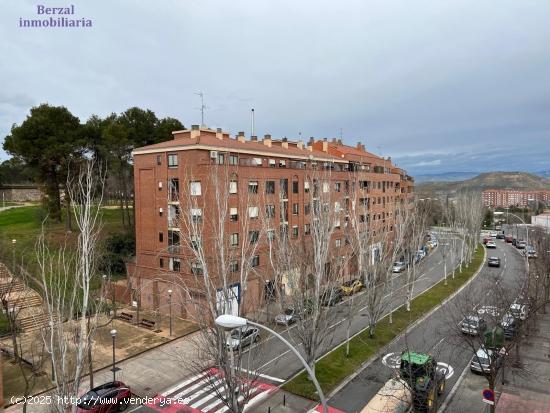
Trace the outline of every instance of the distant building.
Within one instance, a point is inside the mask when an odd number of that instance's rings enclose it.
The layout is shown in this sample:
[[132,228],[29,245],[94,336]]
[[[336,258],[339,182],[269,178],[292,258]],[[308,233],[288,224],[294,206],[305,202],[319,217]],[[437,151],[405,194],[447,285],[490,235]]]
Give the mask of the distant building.
[[482,192],[484,206],[493,208],[522,207],[528,207],[538,202],[546,205],[550,205],[550,190],[529,190],[507,189],[487,189]]
[[8,184],[6,185],[0,186],[0,204],[2,201],[11,202],[15,202],[40,201],[43,195],[42,191],[40,187],[34,184]]

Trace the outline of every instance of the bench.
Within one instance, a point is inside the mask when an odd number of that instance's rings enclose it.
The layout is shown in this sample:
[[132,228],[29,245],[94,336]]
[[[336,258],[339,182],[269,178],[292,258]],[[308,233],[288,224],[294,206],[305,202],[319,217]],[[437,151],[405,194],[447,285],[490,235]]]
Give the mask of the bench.
[[134,315],[130,313],[122,312],[118,315],[118,318],[128,322],[132,322]]
[[140,323],[139,323],[142,327],[152,330],[156,327],[155,326],[156,322],[151,320],[146,319],[142,319]]

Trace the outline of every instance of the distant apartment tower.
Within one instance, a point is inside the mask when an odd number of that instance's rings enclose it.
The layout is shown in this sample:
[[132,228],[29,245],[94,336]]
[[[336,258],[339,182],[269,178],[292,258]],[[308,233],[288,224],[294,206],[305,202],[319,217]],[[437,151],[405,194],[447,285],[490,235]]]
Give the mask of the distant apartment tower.
[[488,189],[483,191],[483,200],[484,206],[495,208],[520,207],[528,207],[533,205],[538,202],[547,205],[550,203],[550,190],[529,190],[507,189]]
[[[410,205],[413,195],[414,179],[387,159],[372,154],[360,143],[355,147],[345,145],[339,140],[290,141],[285,138],[277,140],[266,134],[262,140],[254,136],[247,140],[242,132],[233,137],[220,129],[215,130],[193,125],[191,129],[173,132],[174,140],[134,149],[136,253],[135,261],[128,264],[128,278],[134,304],[139,303],[141,308],[167,310],[170,283],[167,277],[175,275],[189,281],[201,278],[201,271],[181,246],[181,228],[174,228],[173,215],[189,213],[198,219],[208,219],[208,214],[216,213],[211,190],[206,183],[207,177],[222,167],[231,177],[228,196],[230,218],[226,230],[236,246],[246,238],[241,223],[247,217],[258,218],[258,207],[242,207],[242,199],[251,193],[261,195],[262,205],[278,232],[284,228],[290,237],[296,239],[309,236],[311,209],[308,194],[315,189],[308,175],[312,169],[330,171],[330,182],[323,182],[321,191],[331,191],[335,198],[334,206],[342,209],[342,217],[333,235],[334,250],[341,254],[349,254],[343,230],[347,224],[350,207],[350,187],[357,188],[358,200],[368,206],[368,215],[361,218],[367,222],[377,222],[382,231],[393,232],[395,204]],[[253,259],[254,271],[246,286],[248,301],[245,311],[250,311],[263,303],[266,285],[273,281],[268,268],[268,252],[261,246]],[[190,310],[183,298],[171,297],[175,312],[185,318]],[[185,211],[180,201],[190,196],[196,199],[202,198],[203,207]],[[254,231],[259,228],[260,220],[252,219],[246,231]],[[205,249],[213,248],[211,237],[205,236],[202,241]],[[239,300],[240,285],[235,281],[236,295],[235,300]],[[351,267],[346,270],[346,274],[354,273]]]

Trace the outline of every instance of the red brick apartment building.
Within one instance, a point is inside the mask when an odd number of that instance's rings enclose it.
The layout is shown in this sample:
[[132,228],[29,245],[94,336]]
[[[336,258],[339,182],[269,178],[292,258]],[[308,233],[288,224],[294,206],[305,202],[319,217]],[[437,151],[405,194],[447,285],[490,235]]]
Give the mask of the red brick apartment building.
[[[235,245],[255,231],[255,224],[252,219],[245,231],[242,226],[247,216],[258,215],[258,207],[248,207],[242,203],[248,193],[261,194],[261,208],[269,212],[273,222],[272,228],[284,228],[293,239],[309,236],[309,197],[311,168],[330,170],[330,182],[322,181],[323,191],[332,191],[339,210],[342,205],[342,222],[333,233],[334,248],[341,254],[346,254],[343,229],[348,219],[350,186],[356,183],[358,200],[368,205],[368,217],[360,217],[366,221],[377,222],[380,230],[393,231],[393,211],[396,204],[409,205],[413,196],[413,179],[403,170],[394,166],[391,161],[367,152],[362,144],[352,147],[335,140],[311,140],[307,143],[272,139],[269,134],[260,139],[254,136],[247,140],[242,132],[233,138],[220,129],[214,130],[205,127],[193,126],[190,130],[174,131],[174,140],[134,149],[136,244],[136,260],[128,265],[129,285],[135,303],[139,300],[141,308],[167,309],[168,290],[172,288],[169,279],[175,275],[183,280],[201,278],[201,271],[180,246],[181,229],[173,228],[171,220],[174,213],[184,213],[182,199],[202,199],[202,208],[192,208],[193,218],[207,220],[209,214],[217,213],[207,183],[209,175],[222,166],[231,177],[228,194],[230,219],[225,227]],[[272,282],[266,249],[260,246],[253,258],[254,274],[248,281],[246,287],[247,303],[245,313],[262,304],[267,283]],[[186,318],[191,310],[183,297],[172,297],[172,306],[179,315]],[[207,236],[203,238],[205,251],[212,247]],[[346,273],[354,273],[351,267]]]
[[502,208],[511,207],[527,207],[536,202],[544,203],[546,205],[550,205],[550,190],[529,190],[529,191],[513,189],[487,189],[482,192],[484,206],[493,208],[498,207]]

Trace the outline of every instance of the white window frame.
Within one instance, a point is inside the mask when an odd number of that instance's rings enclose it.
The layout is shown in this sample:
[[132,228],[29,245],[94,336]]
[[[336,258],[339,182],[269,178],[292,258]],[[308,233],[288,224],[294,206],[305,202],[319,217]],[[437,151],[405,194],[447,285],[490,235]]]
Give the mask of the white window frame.
[[190,195],[193,196],[198,196],[202,195],[202,192],[201,181],[191,181],[190,184]]

